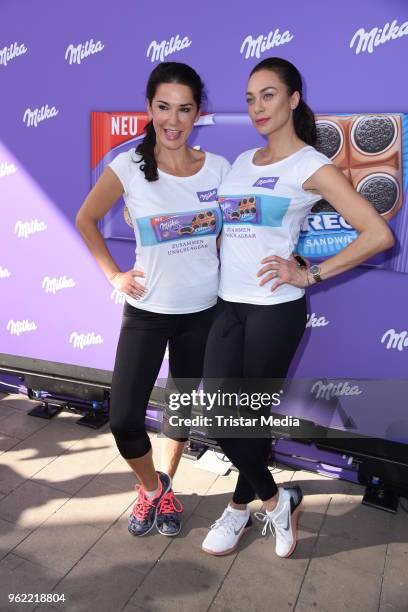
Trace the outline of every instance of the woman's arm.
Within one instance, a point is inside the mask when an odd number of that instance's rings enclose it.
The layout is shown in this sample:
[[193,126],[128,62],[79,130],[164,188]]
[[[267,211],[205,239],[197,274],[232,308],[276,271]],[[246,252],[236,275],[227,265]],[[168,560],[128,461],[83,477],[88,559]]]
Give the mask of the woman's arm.
[[123,193],[123,186],[114,172],[108,167],[104,171],[93,188],[88,195],[77,214],[75,222],[77,227],[89,249],[108,280],[112,283],[114,287],[134,297],[141,297],[145,291],[143,286],[133,280],[135,276],[145,276],[142,272],[134,270],[122,273],[110,254],[103,237],[98,228],[98,223],[112,207]]
[[[303,186],[305,190],[313,190],[321,194],[352,227],[359,232],[359,236],[339,253],[320,264],[321,275],[322,279],[326,279],[350,269],[360,264],[374,255],[394,245],[394,239],[391,231],[387,224],[370,203],[356,191],[339,169],[332,165],[327,165],[319,169]],[[310,282],[316,282],[311,277]]]
[[[387,224],[368,201],[359,194],[355,190],[339,169],[332,165],[325,165],[318,170],[304,183],[303,188],[309,191],[316,191],[335,208],[338,213],[343,216],[350,225],[359,232],[359,236],[339,253],[327,259],[320,264],[320,276],[322,280],[335,276],[360,264],[374,255],[393,246],[394,240],[392,233]],[[284,283],[290,283],[300,288],[316,282],[308,269],[301,269],[293,259],[287,260],[277,256],[270,256],[261,261],[267,265],[260,269],[258,276],[263,276],[260,285],[277,278],[271,288],[272,291]],[[265,273],[273,271],[270,275]]]

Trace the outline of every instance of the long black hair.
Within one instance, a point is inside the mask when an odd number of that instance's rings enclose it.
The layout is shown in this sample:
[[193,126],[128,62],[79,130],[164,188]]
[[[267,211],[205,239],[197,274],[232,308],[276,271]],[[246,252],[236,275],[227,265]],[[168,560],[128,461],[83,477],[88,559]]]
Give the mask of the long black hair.
[[[175,83],[185,85],[190,87],[194,101],[196,102],[198,110],[201,107],[204,95],[204,85],[200,77],[193,68],[183,63],[175,62],[164,62],[159,64],[154,68],[149,77],[146,88],[146,97],[151,104],[156,93],[158,86],[163,83]],[[152,121],[146,125],[145,132],[145,136],[142,142],[137,146],[136,151],[141,157],[136,163],[141,163],[140,169],[144,172],[146,180],[150,182],[158,180],[157,162],[155,157],[154,150],[156,142],[156,135]]]
[[251,70],[250,76],[261,70],[269,70],[276,73],[282,82],[287,86],[289,96],[298,91],[300,95],[300,100],[298,105],[294,112],[294,125],[295,131],[298,137],[309,145],[314,145],[317,137],[315,119],[314,114],[310,108],[303,100],[302,79],[299,71],[293,64],[286,60],[277,57],[265,58]]

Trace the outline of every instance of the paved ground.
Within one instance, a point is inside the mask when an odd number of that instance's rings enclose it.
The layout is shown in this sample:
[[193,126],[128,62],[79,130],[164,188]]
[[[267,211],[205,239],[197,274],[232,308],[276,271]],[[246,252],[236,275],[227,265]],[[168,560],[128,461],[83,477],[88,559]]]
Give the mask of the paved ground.
[[[50,422],[25,414],[32,405],[24,397],[0,395],[0,610],[50,610],[126,612],[158,611],[265,612],[361,612],[408,612],[408,515],[401,510],[394,516],[360,505],[363,488],[303,471],[282,470],[276,473],[279,482],[297,481],[306,493],[306,508],[301,518],[298,546],[292,559],[282,560],[274,556],[274,540],[261,537],[261,526],[257,526],[242,540],[239,553],[217,558],[201,553],[200,545],[211,522],[220,515],[233,490],[236,474],[220,477],[194,468],[192,459],[183,459],[174,486],[185,506],[185,524],[181,535],[173,540],[155,533],[142,539],[132,537],[127,531],[127,517],[134,500],[134,477],[118,453],[108,426],[96,432],[77,425],[78,416],[63,412]],[[65,604],[8,604],[8,593],[65,593]],[[151,437],[155,451],[162,444],[161,438]]]

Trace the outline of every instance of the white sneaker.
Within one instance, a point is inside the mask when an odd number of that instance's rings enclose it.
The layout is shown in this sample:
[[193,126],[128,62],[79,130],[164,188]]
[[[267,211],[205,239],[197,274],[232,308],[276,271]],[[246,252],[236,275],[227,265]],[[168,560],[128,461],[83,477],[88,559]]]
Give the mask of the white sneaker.
[[262,531],[262,535],[266,535],[268,527],[275,537],[276,541],[275,553],[280,557],[289,557],[293,552],[296,546],[296,532],[297,522],[303,496],[301,489],[297,486],[291,487],[279,487],[279,496],[277,505],[273,511],[259,512],[255,513],[255,517],[260,521],[265,523]]
[[222,515],[215,523],[211,525],[211,529],[202,543],[202,550],[213,555],[219,556],[227,554],[235,550],[241,537],[252,524],[249,508],[244,511],[240,511],[227,506]]

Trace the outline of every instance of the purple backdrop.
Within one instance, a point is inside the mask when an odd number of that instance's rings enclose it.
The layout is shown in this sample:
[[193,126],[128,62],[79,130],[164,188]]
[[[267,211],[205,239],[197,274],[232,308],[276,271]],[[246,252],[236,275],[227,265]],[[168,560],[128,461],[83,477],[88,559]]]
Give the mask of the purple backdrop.
[[[305,75],[307,99],[316,113],[407,112],[408,86],[403,70],[408,50],[408,5],[402,0],[345,0],[336,7],[325,0],[281,2],[259,1],[255,10],[242,0],[217,4],[217,10],[206,4],[193,18],[193,5],[178,6],[159,0],[153,6],[145,0],[123,0],[119,3],[39,0],[3,0],[0,7],[0,84],[3,108],[0,117],[0,198],[2,205],[2,232],[0,250],[0,352],[111,370],[124,298],[112,290],[85,247],[74,226],[74,217],[90,186],[90,111],[127,111],[144,109],[144,82],[156,62],[165,59],[188,62],[200,72],[208,89],[208,111],[230,113],[245,112],[245,84],[250,69],[262,58],[275,54],[293,61]],[[361,268],[309,290],[309,326],[291,371],[301,377],[407,377],[408,323],[406,314],[408,275],[384,270]],[[123,270],[133,266],[133,246],[129,241],[108,239],[109,249]],[[399,227],[400,236],[407,236],[406,227]],[[259,142],[254,132],[253,147]]]

